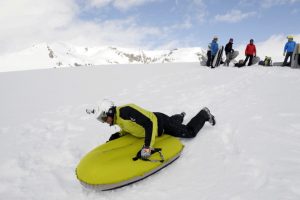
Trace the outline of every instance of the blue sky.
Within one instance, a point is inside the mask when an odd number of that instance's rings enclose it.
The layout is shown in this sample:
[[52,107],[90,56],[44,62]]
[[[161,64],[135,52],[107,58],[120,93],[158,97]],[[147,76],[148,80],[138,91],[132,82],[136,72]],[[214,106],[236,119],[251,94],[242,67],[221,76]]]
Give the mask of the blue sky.
[[275,35],[300,34],[300,29],[297,25],[300,15],[300,0],[191,0],[62,0],[11,0],[0,2],[0,53],[23,49],[37,43],[67,42],[75,45],[94,46],[102,46],[109,45],[125,47],[135,47],[147,49],[162,49],[199,46],[206,47],[214,35],[218,35],[220,44],[225,44],[231,36],[236,44],[247,43],[251,37],[257,42],[262,42]]
[[184,0],[180,1],[168,0],[155,0],[153,1],[146,1],[139,5],[133,5],[126,8],[121,8],[113,3],[117,1],[111,1],[105,5],[98,7],[94,6],[81,11],[79,17],[88,21],[92,20],[99,21],[124,19],[132,17],[137,26],[153,27],[162,30],[163,34],[145,38],[145,40],[152,39],[151,44],[154,48],[175,41],[183,46],[205,46],[211,39],[215,35],[219,36],[221,43],[227,41],[231,36],[237,41],[245,42],[252,38],[256,41],[264,41],[272,35],[281,34],[299,34],[300,28],[296,25],[300,17],[300,1],[294,0],[255,0],[251,1],[237,0],[204,0],[200,1],[192,0]]

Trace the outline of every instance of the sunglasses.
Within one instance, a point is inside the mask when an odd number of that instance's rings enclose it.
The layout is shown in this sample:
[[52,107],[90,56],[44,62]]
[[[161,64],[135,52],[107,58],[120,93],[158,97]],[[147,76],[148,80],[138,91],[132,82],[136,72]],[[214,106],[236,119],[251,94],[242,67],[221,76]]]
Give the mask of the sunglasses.
[[101,112],[99,116],[98,115],[97,120],[103,123],[107,121],[108,116],[107,115],[105,112]]

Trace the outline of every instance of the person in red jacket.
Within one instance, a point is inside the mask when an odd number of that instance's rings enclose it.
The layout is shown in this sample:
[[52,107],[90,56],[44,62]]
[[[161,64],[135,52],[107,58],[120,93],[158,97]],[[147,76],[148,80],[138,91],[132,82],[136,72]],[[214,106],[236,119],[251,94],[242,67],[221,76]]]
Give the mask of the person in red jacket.
[[248,44],[246,48],[245,53],[246,58],[244,62],[244,64],[245,66],[249,58],[249,61],[248,66],[251,66],[252,64],[253,57],[257,56],[256,55],[256,48],[254,44],[253,45],[254,41],[255,40],[251,39],[249,44]]

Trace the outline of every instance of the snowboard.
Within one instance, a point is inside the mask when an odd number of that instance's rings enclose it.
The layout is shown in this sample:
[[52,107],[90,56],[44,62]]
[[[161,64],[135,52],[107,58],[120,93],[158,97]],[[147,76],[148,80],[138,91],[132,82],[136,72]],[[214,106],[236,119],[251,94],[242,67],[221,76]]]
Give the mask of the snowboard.
[[97,147],[84,156],[79,163],[76,169],[76,175],[81,184],[88,189],[92,189],[104,191],[116,189],[136,182],[148,177],[169,165],[179,158],[184,146],[179,139],[166,134],[156,138],[155,144],[153,148],[160,149],[160,151],[156,151],[150,156],[149,160],[143,160],[139,158],[137,152],[139,152],[144,143],[144,138],[138,138],[129,134],[101,145]]
[[224,49],[224,46],[222,46],[217,52],[217,53],[214,59],[212,64],[212,68],[218,67],[219,66],[221,62]]
[[[239,55],[239,51],[235,51],[231,53],[230,53],[229,57],[229,61],[228,64],[232,61]],[[224,65],[226,65],[227,59],[227,55],[226,58]]]
[[273,66],[282,66],[283,64],[283,62],[273,62]]
[[300,44],[298,43],[295,48],[291,59],[291,68],[300,68]]
[[236,58],[239,54],[239,51],[235,51],[231,54],[230,58],[230,62],[231,61]]
[[256,56],[254,57],[253,57],[252,61],[252,65],[253,65],[257,64],[260,60],[260,57]]

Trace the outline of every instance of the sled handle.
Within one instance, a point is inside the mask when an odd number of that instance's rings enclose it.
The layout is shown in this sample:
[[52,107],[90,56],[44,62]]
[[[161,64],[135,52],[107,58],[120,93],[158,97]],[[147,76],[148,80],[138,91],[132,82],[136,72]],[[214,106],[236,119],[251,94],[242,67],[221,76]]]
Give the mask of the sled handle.
[[147,159],[142,158],[141,156],[141,152],[139,151],[136,156],[137,157],[132,158],[134,162],[135,161],[136,161],[140,159],[140,160],[152,162],[159,162],[163,163],[164,161],[164,157],[161,151],[163,150],[160,148],[153,148],[155,149],[151,149],[151,155],[153,155],[155,153],[159,153],[161,160],[152,160],[147,158]]

